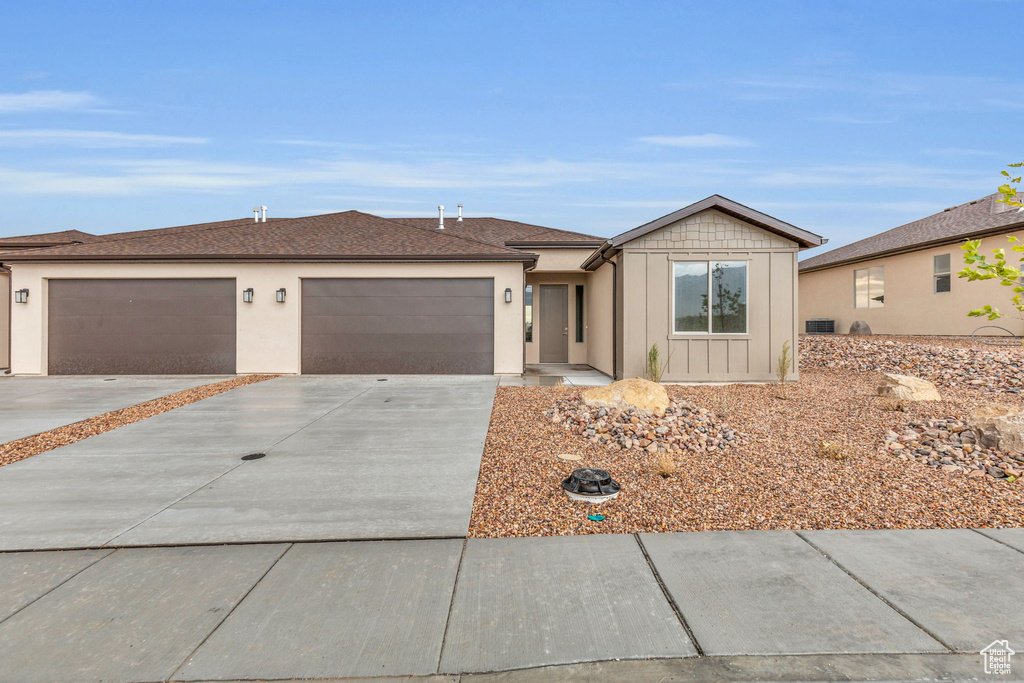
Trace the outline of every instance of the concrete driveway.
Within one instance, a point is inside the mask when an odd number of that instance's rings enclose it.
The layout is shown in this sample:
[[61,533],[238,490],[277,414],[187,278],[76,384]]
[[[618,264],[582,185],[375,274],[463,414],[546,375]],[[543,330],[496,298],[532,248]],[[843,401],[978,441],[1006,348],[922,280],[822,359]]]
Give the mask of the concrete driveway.
[[[465,537],[497,379],[493,377],[330,377],[299,376],[279,378],[247,386],[0,468],[0,550],[241,542]],[[242,461],[243,455],[265,453],[262,459]]]
[[230,377],[174,377],[156,376],[107,378],[107,377],[0,377],[0,444],[5,443],[74,423],[85,419],[195,387],[228,379]]

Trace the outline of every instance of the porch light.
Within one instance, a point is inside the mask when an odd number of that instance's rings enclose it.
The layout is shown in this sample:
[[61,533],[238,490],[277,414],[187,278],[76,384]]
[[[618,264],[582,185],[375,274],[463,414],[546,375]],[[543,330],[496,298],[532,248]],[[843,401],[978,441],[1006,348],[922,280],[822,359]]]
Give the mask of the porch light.
[[512,292],[511,288],[506,288],[504,293],[504,297],[505,303],[511,303],[512,301]]
[[279,303],[284,303],[286,296],[286,288],[279,288],[276,292],[276,301]]
[[243,291],[243,303],[253,303],[253,296],[254,292],[253,288],[248,288]]
[[20,289],[15,291],[15,303],[25,304],[27,302],[29,294],[29,290],[27,289]]

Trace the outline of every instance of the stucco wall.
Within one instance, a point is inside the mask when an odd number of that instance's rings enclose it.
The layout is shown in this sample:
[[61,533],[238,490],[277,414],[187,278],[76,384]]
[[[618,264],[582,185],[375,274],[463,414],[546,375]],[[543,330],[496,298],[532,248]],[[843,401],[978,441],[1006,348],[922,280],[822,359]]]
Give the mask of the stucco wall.
[[[655,342],[668,362],[663,381],[765,381],[774,379],[774,367],[784,341],[795,346],[797,301],[796,280],[797,244],[712,210],[708,210],[623,246],[623,377],[642,376],[647,351]],[[749,262],[747,295],[748,327],[746,334],[676,334],[672,332],[672,262],[690,260],[743,260]]]
[[13,299],[13,293],[10,289],[10,279],[5,271],[0,271],[0,369],[8,367],[9,337],[9,314]]
[[[294,264],[287,263],[265,264],[242,263],[213,264],[58,264],[14,263],[12,267],[14,287],[30,289],[29,303],[12,308],[12,372],[19,374],[45,374],[47,354],[46,330],[47,312],[47,280],[59,278],[235,278],[238,298],[237,319],[237,373],[300,373],[301,278],[362,277],[456,277],[494,279],[495,373],[521,373],[523,362],[522,331],[523,327],[522,310],[523,267],[520,263]],[[250,287],[254,288],[254,301],[250,304],[241,303],[241,291]],[[282,287],[287,289],[286,303],[275,302],[275,291]],[[511,304],[504,303],[505,288],[512,288],[513,300]]]
[[[799,275],[800,302],[799,331],[805,330],[804,321],[815,318],[835,318],[837,333],[848,333],[853,321],[864,320],[877,334],[950,335],[969,335],[980,326],[989,324],[1002,326],[1018,334],[1024,333],[1024,322],[1010,318],[990,323],[985,318],[971,318],[966,315],[969,310],[989,304],[1004,311],[1013,311],[1009,303],[1011,292],[996,281],[972,282],[958,279],[956,273],[964,267],[960,244],[952,244]],[[854,271],[874,266],[884,266],[884,308],[854,308]],[[951,292],[935,294],[933,284],[933,256],[950,253],[951,273]],[[990,258],[990,249],[1008,247],[1006,235],[983,239],[982,248]],[[1017,232],[1017,238],[1024,240],[1024,233]]]
[[553,248],[547,249],[523,248],[524,251],[537,254],[538,258],[535,268],[530,272],[583,272],[580,266],[593,252],[594,248]]
[[[538,273],[531,271],[526,274],[526,285],[533,285],[533,301],[534,305],[533,316],[533,342],[525,343],[527,364],[539,364],[541,331],[543,323],[539,304],[540,298],[539,286],[543,284],[567,284],[568,308],[568,363],[583,364],[588,363],[588,343],[592,336],[589,330],[584,329],[584,340],[581,344],[575,341],[575,324],[576,316],[575,285],[581,284],[585,286],[584,295],[585,304],[589,287],[587,274],[581,271],[574,273]],[[584,324],[587,325],[588,316],[585,308],[584,313]]]

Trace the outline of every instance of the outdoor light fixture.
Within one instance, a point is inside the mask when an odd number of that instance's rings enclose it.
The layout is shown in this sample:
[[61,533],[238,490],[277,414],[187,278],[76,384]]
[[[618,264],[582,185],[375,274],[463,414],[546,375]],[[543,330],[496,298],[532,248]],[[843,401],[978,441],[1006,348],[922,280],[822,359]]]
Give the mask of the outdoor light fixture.
[[276,301],[279,303],[284,303],[286,295],[286,288],[281,288],[276,291]]
[[252,303],[253,299],[253,295],[254,291],[253,288],[248,288],[243,291],[243,303]]
[[20,289],[15,291],[15,302],[18,303],[23,304],[27,303],[29,293],[29,289]]
[[504,293],[504,297],[505,303],[511,303],[512,301],[512,292],[511,288],[506,288]]

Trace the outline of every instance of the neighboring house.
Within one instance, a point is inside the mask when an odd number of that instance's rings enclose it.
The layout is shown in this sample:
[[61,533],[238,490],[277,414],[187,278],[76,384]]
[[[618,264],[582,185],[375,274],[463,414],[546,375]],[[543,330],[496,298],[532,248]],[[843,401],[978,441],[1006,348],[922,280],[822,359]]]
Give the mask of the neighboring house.
[[[994,322],[967,316],[968,311],[986,304],[1008,311],[1011,293],[996,280],[971,282],[956,277],[964,265],[961,245],[967,240],[982,239],[982,250],[991,258],[990,249],[1008,247],[1006,235],[1024,236],[1024,213],[997,201],[1002,195],[993,194],[810,258],[800,262],[800,320],[803,327],[808,319],[834,319],[836,333],[847,333],[854,321],[865,321],[875,334],[968,335],[983,325],[1000,325],[1018,335],[1024,333],[1024,325],[1019,320],[1005,319]],[[988,333],[1001,334],[997,329]]]
[[0,263],[10,270],[13,300],[9,310],[11,371],[17,374],[225,374],[258,372],[324,374],[519,374],[537,362],[586,364],[615,377],[640,375],[649,345],[658,343],[669,360],[665,381],[769,379],[782,342],[796,340],[796,252],[823,243],[821,238],[719,196],[715,196],[611,239],[493,218],[428,218],[384,218],[354,211],[293,219],[237,220],[99,236],[80,235],[77,243],[0,252]]

